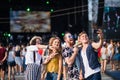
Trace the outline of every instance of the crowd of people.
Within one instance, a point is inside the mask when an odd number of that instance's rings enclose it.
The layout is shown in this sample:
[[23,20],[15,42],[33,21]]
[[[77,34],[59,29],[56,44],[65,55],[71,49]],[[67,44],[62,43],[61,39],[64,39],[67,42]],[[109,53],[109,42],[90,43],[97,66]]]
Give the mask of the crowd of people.
[[75,40],[70,32],[66,32],[63,38],[64,40],[64,44],[58,36],[52,36],[49,40],[48,44],[46,45],[45,46],[42,42],[42,38],[39,36],[33,36],[31,40],[28,43],[28,45],[18,45],[14,46],[11,44],[10,43],[7,47],[3,46],[2,47],[2,42],[0,42],[0,74],[1,80],[5,80],[5,74],[8,73],[8,80],[15,80],[15,75],[20,75],[24,74],[24,79],[27,80],[101,80],[101,73],[103,73],[106,71],[106,67],[109,62],[110,62],[111,66],[111,70],[115,70],[120,69],[120,42],[115,42],[112,40],[110,40],[110,43],[106,41],[104,41],[103,34],[101,29],[98,29],[97,36],[99,37],[99,41],[96,42],[92,40],[90,40],[86,32],[82,31],[82,32],[78,34],[78,36],[77,40]]

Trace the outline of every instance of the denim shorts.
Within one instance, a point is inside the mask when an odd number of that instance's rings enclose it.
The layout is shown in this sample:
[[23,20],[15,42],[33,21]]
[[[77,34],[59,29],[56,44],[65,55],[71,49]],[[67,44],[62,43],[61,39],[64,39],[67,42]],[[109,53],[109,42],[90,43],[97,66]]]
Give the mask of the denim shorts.
[[12,62],[7,62],[8,65],[12,67],[16,65],[15,61],[10,61]]
[[[46,79],[44,80],[57,80],[58,73],[51,72],[47,72]],[[61,78],[60,80],[62,80],[62,75]]]

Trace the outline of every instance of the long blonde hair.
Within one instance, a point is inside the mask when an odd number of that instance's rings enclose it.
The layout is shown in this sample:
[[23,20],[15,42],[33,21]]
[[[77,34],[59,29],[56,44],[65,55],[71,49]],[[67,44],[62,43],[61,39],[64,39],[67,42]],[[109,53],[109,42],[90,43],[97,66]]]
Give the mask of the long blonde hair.
[[[49,41],[49,46],[52,46],[54,40],[58,39],[60,43],[59,47],[60,48],[56,50],[58,51],[56,52],[61,53],[62,50],[61,41],[59,37],[51,37]],[[51,50],[49,48],[49,50],[51,54]]]
[[18,44],[17,46],[16,44],[15,51],[17,51],[21,50],[21,48]]

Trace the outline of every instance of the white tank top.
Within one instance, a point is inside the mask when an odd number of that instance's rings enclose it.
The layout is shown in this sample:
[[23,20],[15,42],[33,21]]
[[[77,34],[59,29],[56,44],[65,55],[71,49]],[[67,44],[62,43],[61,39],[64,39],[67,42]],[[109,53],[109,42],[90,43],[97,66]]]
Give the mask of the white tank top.
[[86,52],[82,52],[81,50],[81,54],[83,61],[83,63],[85,71],[85,76],[84,74],[85,78],[86,78],[95,73],[100,72],[100,67],[99,67],[95,69],[90,68],[90,66],[89,66],[87,57]]
[[101,58],[103,59],[107,59],[106,49],[107,48],[103,47],[101,49]]

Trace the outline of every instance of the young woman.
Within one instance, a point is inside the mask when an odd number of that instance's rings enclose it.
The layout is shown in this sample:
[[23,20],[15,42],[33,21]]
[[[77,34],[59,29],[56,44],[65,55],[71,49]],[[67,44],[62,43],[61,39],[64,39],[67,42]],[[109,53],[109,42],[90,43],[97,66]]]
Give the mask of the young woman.
[[110,40],[110,43],[107,47],[108,56],[110,57],[111,70],[114,71],[115,69],[115,65],[113,57],[115,53],[115,48],[113,40]]
[[28,47],[26,48],[27,50],[25,57],[25,64],[27,65],[25,73],[25,80],[40,80],[41,74],[41,56],[38,52],[38,47],[35,45],[39,45],[41,41],[41,37],[37,36],[34,36],[30,41],[30,46],[26,46]]
[[61,42],[59,38],[57,37],[54,37],[50,38],[49,42],[49,46],[52,46],[52,48],[49,48],[49,53],[47,54],[48,56],[43,62],[43,64],[47,65],[46,66],[46,71],[47,75],[46,73],[46,79],[44,80],[61,80],[62,66],[62,61],[61,50],[62,50],[61,46]]
[[101,71],[104,73],[106,69],[107,59],[107,43],[105,42],[102,47],[100,53],[101,51],[101,60],[102,58],[101,63]]
[[21,49],[19,45],[18,44],[15,48],[15,56],[16,68],[16,73],[17,75],[22,74],[23,62],[21,56],[22,58]]
[[8,59],[7,57],[8,65],[8,80],[11,80],[11,72],[12,74],[12,80],[16,80],[15,79],[14,73],[15,75],[14,71],[16,63],[15,62],[15,51],[13,50],[13,46],[11,44],[8,49]]

